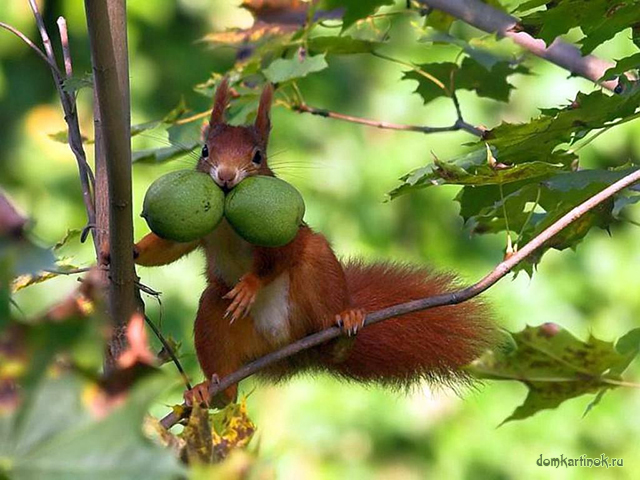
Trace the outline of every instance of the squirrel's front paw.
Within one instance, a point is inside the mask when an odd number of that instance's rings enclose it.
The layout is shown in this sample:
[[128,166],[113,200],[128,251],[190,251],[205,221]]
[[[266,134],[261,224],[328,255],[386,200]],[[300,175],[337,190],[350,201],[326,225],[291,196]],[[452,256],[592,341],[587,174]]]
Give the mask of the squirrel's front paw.
[[[99,255],[99,262],[101,265],[106,266],[110,265],[111,259],[110,253],[107,248],[105,250],[100,252]],[[138,246],[134,243],[133,250],[133,255],[134,261],[136,261],[140,255],[140,251]]]
[[262,285],[261,281],[254,273],[250,273],[243,276],[233,289],[222,298],[232,300],[226,311],[225,317],[231,316],[231,323],[248,315],[253,304]]
[[359,328],[361,328],[364,324],[366,314],[363,309],[354,309],[349,309],[342,312],[335,317],[336,324],[340,327],[342,331],[350,336],[356,334]]

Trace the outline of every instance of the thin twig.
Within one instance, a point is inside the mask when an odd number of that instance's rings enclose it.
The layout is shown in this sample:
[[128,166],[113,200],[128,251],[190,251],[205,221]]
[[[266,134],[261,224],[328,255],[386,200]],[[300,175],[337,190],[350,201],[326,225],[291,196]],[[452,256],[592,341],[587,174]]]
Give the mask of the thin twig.
[[[520,250],[500,263],[488,274],[478,282],[464,289],[396,305],[367,314],[364,327],[391,318],[410,313],[447,305],[459,304],[477,296],[495,284],[512,270],[517,265],[561,231],[589,211],[622,190],[640,181],[640,169],[637,169],[604,189],[597,194],[571,210],[530,241]],[[250,362],[234,372],[224,377],[217,383],[212,382],[209,390],[210,400],[229,387],[275,363],[299,352],[316,346],[338,337],[342,334],[340,328],[334,326],[303,338],[276,351]],[[164,417],[160,423],[166,428],[170,428],[187,415],[189,410],[184,404],[181,415],[173,412]]]
[[65,67],[65,71],[67,79],[72,77],[73,73],[72,62],[70,51],[68,35],[66,21],[64,17],[60,16],[57,21],[58,26],[60,34],[63,54],[63,58]]
[[[87,210],[89,224],[95,224],[95,179],[92,171],[86,160],[86,156],[84,151],[75,101],[75,95],[70,94],[63,89],[59,89],[59,91],[65,112],[65,118],[69,126],[69,144],[72,151],[76,157],[85,201],[85,205],[91,205]],[[58,18],[58,26],[60,35],[66,74],[68,80],[73,73],[66,20],[62,16]],[[63,96],[66,100],[66,108]],[[74,137],[72,143],[72,132]],[[70,121],[66,117],[71,117]]]
[[167,341],[158,327],[153,323],[149,317],[145,314],[145,319],[147,324],[151,329],[161,343],[164,349],[167,353],[181,375],[183,379],[185,386],[189,391],[192,387],[189,378],[172,348],[168,341]]
[[[88,224],[95,224],[95,210],[92,187],[90,182],[93,177],[85,155],[74,98],[65,91],[63,87],[64,78],[57,65],[50,38],[46,30],[42,16],[35,0],[28,0],[42,39],[48,61],[64,113],[66,122],[68,126],[68,144],[76,159],[83,195],[83,200],[87,214]],[[61,38],[69,38],[66,29],[66,22],[58,23],[60,29]]]
[[210,116],[212,110],[210,109],[203,112],[198,113],[191,116],[182,118],[174,122],[177,126],[178,125],[189,123],[199,119],[205,118]]
[[315,108],[305,104],[284,104],[287,108],[300,113],[308,113],[322,117],[335,119],[382,129],[417,132],[427,134],[465,130],[473,135],[482,136],[483,131],[459,119],[452,126],[438,127],[433,127],[418,125],[411,125],[394,123],[374,120],[342,114],[324,109]]
[[92,267],[88,267],[84,268],[81,268],[69,270],[44,269],[43,271],[49,273],[57,275],[71,275],[80,274],[88,272],[92,270]]
[[50,38],[46,29],[42,16],[39,11],[39,8],[35,0],[29,0],[29,3],[34,15],[38,29],[40,33],[47,56],[53,63],[56,63],[54,54],[53,49]]
[[[442,83],[413,64],[382,55],[373,53],[379,57],[411,68],[415,71],[426,76],[430,80],[435,82],[447,95],[451,97],[456,111],[457,119],[453,125],[445,127],[433,127],[414,125],[399,124],[346,115],[324,109],[315,108],[307,105],[300,90],[295,82],[291,83],[296,99],[294,103],[287,101],[281,103],[291,110],[301,113],[309,113],[327,118],[331,118],[374,127],[382,129],[387,129],[403,131],[412,131],[427,134],[463,130],[480,137],[484,135],[484,130],[476,127],[464,121],[461,111],[457,96],[453,87],[453,81],[449,90]],[[280,93],[284,94],[284,90]]]
[[[463,122],[464,120],[462,114],[461,109],[457,95],[455,91],[456,90],[452,88],[451,94],[451,98],[455,108],[458,120]],[[455,72],[452,72],[452,76],[453,74]]]
[[[483,129],[474,126],[465,121],[462,117],[458,100],[455,92],[451,93],[447,92],[453,100],[457,115],[457,120],[453,125],[444,127],[432,127],[417,125],[410,125],[374,120],[342,114],[325,109],[312,107],[301,101],[299,97],[296,103],[282,102],[280,104],[290,109],[299,113],[308,113],[322,117],[335,119],[382,129],[388,129],[402,131],[409,131],[423,133],[427,134],[462,130],[477,136],[482,137],[484,133]],[[207,110],[179,120],[174,123],[179,124],[183,124],[208,117],[212,110]],[[295,93],[299,96],[299,90],[294,82]]]
[[48,64],[50,68],[57,72],[60,76],[60,72],[56,64],[51,62],[50,60],[41,49],[34,44],[27,36],[14,27],[10,25],[0,21],[0,28],[4,28],[15,35],[19,38],[34,51]]
[[459,101],[453,85],[452,86],[450,95],[456,111],[457,119],[454,125],[459,126],[461,130],[464,130],[470,133],[478,136],[482,138],[484,135],[486,129],[476,127],[466,122],[463,117]]

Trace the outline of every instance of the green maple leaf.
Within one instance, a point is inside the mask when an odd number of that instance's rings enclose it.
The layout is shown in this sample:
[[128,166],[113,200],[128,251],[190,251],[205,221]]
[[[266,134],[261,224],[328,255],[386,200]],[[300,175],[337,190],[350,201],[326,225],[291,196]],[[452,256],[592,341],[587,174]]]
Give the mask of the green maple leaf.
[[489,70],[475,60],[468,57],[463,60],[461,65],[451,62],[421,64],[418,68],[438,80],[439,84],[416,71],[405,72],[403,79],[415,80],[419,83],[416,91],[426,104],[439,97],[450,96],[450,89],[474,90],[480,97],[485,97],[507,102],[511,91],[514,87],[507,80],[508,76],[518,73],[523,74],[529,72],[524,66],[513,66],[510,62],[504,61],[495,62]]
[[301,59],[296,56],[292,58],[284,59],[278,59],[272,62],[263,72],[266,78],[273,83],[279,83],[295,79],[304,77],[311,73],[318,72],[328,67],[327,63],[325,59],[325,54],[320,54],[316,55],[308,55]]
[[460,155],[446,162],[436,158],[432,164],[417,169],[401,177],[401,184],[389,193],[392,199],[412,191],[432,186],[448,184],[455,185],[472,185],[476,187],[487,185],[504,185],[525,180],[545,178],[564,169],[564,165],[538,161],[522,163],[505,168],[495,168],[488,163],[486,150],[478,149],[466,154]]
[[308,40],[308,49],[310,53],[325,53],[331,55],[339,55],[363,53],[371,53],[381,46],[383,42],[376,42],[368,40],[358,39],[346,35],[344,36],[321,36],[313,37]]
[[472,364],[469,369],[472,374],[483,379],[519,381],[526,385],[529,391],[525,400],[503,423],[527,418],[542,410],[555,408],[565,401],[586,394],[598,394],[595,401],[599,401],[605,391],[619,386],[620,376],[637,355],[640,350],[640,329],[634,329],[619,339],[616,343],[603,341],[591,335],[586,342],[578,339],[557,324],[549,323],[534,327],[529,326],[519,332],[513,333],[513,348],[509,350],[489,352]]
[[590,0],[586,2],[582,0],[535,0],[518,6],[517,12],[526,12],[544,5],[546,9],[536,10],[521,17],[521,24],[525,30],[542,39],[549,45],[557,37],[567,33],[573,28],[579,27],[585,35],[580,41],[583,54],[591,53],[597,46],[614,37],[618,32],[637,25],[640,20],[640,0]]
[[499,162],[511,164],[537,160],[555,163],[570,163],[574,157],[565,150],[557,150],[558,146],[565,143],[572,143],[584,137],[589,131],[609,126],[617,119],[623,119],[634,114],[640,103],[640,88],[627,95],[610,95],[597,91],[587,94],[579,93],[571,104],[563,108],[542,109],[542,115],[526,123],[516,124],[504,123],[486,133],[482,141],[497,149],[496,156]]
[[331,10],[344,7],[345,11],[343,18],[343,25],[342,30],[344,31],[352,25],[358,20],[365,18],[374,13],[379,8],[382,6],[394,4],[394,0],[324,0],[320,7],[326,10]]
[[618,60],[617,59],[616,66],[612,67],[606,71],[602,78],[604,80],[611,80],[633,70],[640,70],[640,53],[636,53],[632,55]]

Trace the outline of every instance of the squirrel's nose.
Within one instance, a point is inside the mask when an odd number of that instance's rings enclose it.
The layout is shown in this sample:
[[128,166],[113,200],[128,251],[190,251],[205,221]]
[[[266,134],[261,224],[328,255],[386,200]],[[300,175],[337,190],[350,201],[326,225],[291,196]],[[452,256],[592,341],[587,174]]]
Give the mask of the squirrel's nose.
[[218,168],[217,173],[217,177],[221,186],[231,186],[231,184],[236,177],[237,173],[234,169],[228,168]]

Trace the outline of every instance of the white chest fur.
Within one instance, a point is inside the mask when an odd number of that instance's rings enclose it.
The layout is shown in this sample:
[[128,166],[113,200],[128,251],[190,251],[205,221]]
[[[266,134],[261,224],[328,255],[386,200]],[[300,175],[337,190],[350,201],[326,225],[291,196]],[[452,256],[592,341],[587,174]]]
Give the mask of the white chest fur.
[[209,235],[204,240],[207,252],[213,253],[213,265],[208,265],[208,267],[215,275],[223,280],[229,287],[233,287],[237,283],[241,276],[247,273],[251,270],[253,259],[251,245],[236,234],[224,218],[218,227]]
[[[255,302],[250,313],[257,331],[266,339],[275,345],[286,343],[290,340],[289,309],[289,290],[290,282],[288,272],[284,272],[259,291]],[[230,287],[234,286],[243,275],[250,272],[253,262],[253,253],[251,245],[235,233],[226,220],[223,220],[213,233],[205,238],[206,249],[213,257],[213,264],[207,267]]]

